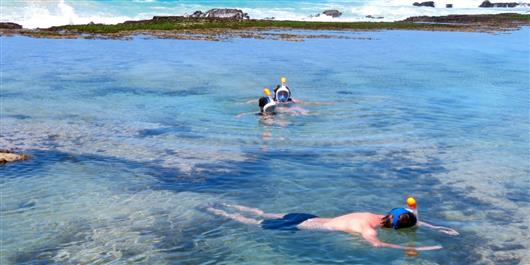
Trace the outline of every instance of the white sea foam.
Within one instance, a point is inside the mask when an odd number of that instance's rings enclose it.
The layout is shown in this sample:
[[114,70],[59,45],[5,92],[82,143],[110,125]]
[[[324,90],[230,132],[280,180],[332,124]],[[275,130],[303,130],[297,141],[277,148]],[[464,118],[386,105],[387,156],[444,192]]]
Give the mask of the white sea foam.
[[[288,5],[280,5],[276,7],[262,6],[256,3],[250,3],[238,6],[229,6],[244,10],[253,18],[261,19],[266,18],[274,18],[280,20],[335,21],[364,21],[368,20],[389,21],[401,20],[411,16],[418,16],[423,15],[434,16],[454,14],[489,14],[507,12],[530,13],[530,6],[524,5],[514,8],[478,8],[483,0],[466,0],[462,1],[444,0],[435,1],[436,8],[426,7],[416,7],[411,4],[415,1],[407,0],[371,0],[360,2],[354,2],[338,1],[321,4],[298,2],[294,2]],[[2,21],[9,21],[18,23],[28,28],[46,27],[69,24],[83,24],[91,22],[111,24],[118,23],[128,20],[146,19],[156,15],[179,15],[190,14],[196,10],[204,11],[218,6],[200,4],[160,2],[153,0],[134,0],[130,2],[120,2],[116,3],[87,1],[78,2],[59,0],[38,2],[34,1],[19,1],[7,3],[2,2]],[[343,14],[339,19],[324,15],[314,16],[327,9],[339,9]],[[454,8],[445,8],[446,4],[452,4]],[[366,18],[371,15],[377,19]]]

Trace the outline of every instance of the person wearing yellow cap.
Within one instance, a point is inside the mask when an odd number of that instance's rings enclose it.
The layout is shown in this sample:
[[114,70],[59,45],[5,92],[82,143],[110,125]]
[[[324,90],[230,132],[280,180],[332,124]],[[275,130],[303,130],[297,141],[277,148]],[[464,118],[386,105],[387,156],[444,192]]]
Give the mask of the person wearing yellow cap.
[[263,114],[273,114],[275,110],[276,103],[275,102],[271,96],[270,90],[268,88],[264,88],[263,91],[265,95],[265,96],[260,98],[259,101],[260,113]]
[[274,91],[274,98],[277,102],[284,103],[293,102],[292,98],[291,97],[291,92],[290,88],[286,85],[287,80],[286,77],[281,77],[280,80],[280,85],[277,85]]
[[[374,247],[382,247],[407,250],[408,251],[420,251],[441,249],[441,245],[416,247],[399,245],[382,242],[378,238],[378,229],[388,228],[397,230],[398,229],[410,228],[417,225],[431,228],[443,233],[454,236],[459,235],[457,231],[449,228],[438,226],[434,226],[417,220],[416,216],[411,209],[401,207],[390,210],[387,214],[383,215],[366,212],[354,212],[334,217],[323,218],[316,215],[305,213],[294,213],[284,214],[266,213],[260,209],[248,207],[240,205],[221,204],[222,207],[229,208],[236,213],[230,213],[218,207],[208,207],[206,210],[210,213],[237,221],[245,224],[254,225],[258,225],[267,230],[285,230],[289,231],[306,230],[333,231],[346,233],[360,236]],[[255,218],[246,217],[242,214],[250,215],[254,215]],[[415,204],[412,200],[408,200],[408,205]]]

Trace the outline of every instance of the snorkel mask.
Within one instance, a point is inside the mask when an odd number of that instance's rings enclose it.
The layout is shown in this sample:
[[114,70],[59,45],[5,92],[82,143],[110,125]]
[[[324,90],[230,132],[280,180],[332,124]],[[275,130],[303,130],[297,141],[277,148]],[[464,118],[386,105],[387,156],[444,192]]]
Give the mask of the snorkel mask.
[[287,102],[290,96],[290,93],[288,89],[283,84],[281,87],[280,86],[276,92],[276,100],[283,103],[283,102]]
[[413,213],[413,212],[405,208],[401,208],[395,208],[390,211],[389,214],[391,214],[393,218],[392,221],[392,228],[397,229],[401,228],[402,227],[398,227],[398,222],[399,218],[402,214],[409,213]]
[[288,98],[288,92],[286,91],[278,91],[277,95],[276,96],[277,100],[280,102],[287,102]]

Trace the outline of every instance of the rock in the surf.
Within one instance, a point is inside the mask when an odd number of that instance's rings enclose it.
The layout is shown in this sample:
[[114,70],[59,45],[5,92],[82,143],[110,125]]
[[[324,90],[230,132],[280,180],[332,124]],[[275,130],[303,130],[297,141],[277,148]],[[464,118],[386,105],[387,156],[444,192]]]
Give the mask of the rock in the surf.
[[482,3],[479,7],[484,8],[511,8],[516,7],[520,4],[519,3],[513,2],[507,2],[491,3],[491,2],[487,0],[483,2]]
[[343,14],[338,10],[326,10],[322,12],[322,14],[333,17],[334,18],[339,17]]
[[414,1],[413,6],[424,7],[435,7],[435,5],[434,1],[428,1],[424,2],[415,2]]
[[9,150],[0,150],[0,164],[4,164],[6,163],[29,159],[29,156],[24,154],[18,154],[13,152]]
[[238,20],[249,19],[249,18],[248,14],[239,9],[211,9],[210,11],[204,12],[200,11],[196,11],[191,15],[188,17],[197,18],[214,18],[233,19]]

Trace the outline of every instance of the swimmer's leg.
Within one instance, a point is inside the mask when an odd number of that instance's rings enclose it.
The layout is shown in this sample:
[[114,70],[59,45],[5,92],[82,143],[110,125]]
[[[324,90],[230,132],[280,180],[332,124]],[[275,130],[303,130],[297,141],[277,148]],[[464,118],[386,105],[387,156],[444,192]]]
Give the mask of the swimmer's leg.
[[223,204],[224,206],[232,208],[241,212],[245,212],[253,214],[261,217],[273,219],[274,218],[281,218],[286,214],[270,213],[266,213],[259,209],[240,205],[230,204]]
[[231,214],[221,210],[210,207],[209,206],[206,210],[211,213],[216,215],[221,216],[240,222],[245,224],[258,225],[261,223],[261,220],[258,220],[250,218],[245,217],[239,214]]

